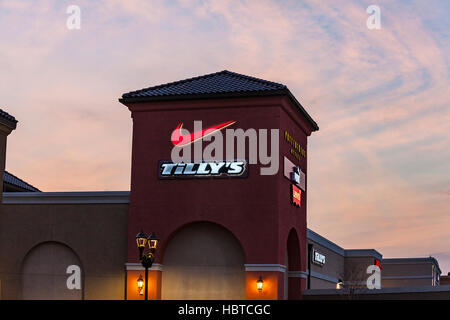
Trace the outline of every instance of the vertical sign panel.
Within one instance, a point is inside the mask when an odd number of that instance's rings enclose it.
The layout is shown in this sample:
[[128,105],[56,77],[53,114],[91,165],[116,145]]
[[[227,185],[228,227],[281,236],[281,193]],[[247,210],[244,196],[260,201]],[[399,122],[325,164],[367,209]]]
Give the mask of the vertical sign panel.
[[294,185],[291,185],[291,189],[292,203],[297,206],[300,207],[301,205],[301,190]]

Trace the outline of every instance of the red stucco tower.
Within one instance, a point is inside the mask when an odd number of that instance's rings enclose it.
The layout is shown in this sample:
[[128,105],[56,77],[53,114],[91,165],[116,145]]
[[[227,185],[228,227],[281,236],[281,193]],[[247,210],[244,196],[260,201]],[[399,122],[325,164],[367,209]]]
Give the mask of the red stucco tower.
[[[135,236],[142,229],[147,232],[155,232],[161,239],[155,262],[150,273],[150,299],[171,298],[198,298],[301,299],[301,289],[305,287],[307,246],[306,237],[307,192],[305,180],[307,176],[307,137],[319,127],[284,85],[226,71],[216,73],[148,88],[124,94],[120,101],[130,109],[133,122],[132,166],[128,240],[127,284],[132,286],[142,271],[139,265]],[[233,176],[161,179],[161,161],[170,160],[172,147],[171,134],[180,123],[190,132],[194,132],[194,121],[201,121],[204,128],[235,120],[230,128],[246,130],[279,129],[279,170],[273,175],[260,175],[260,169],[266,165],[260,163],[248,165],[248,175],[237,178]],[[294,171],[292,167],[298,167],[303,185],[296,189],[301,195],[300,206],[293,204],[292,188],[300,186],[287,177]],[[127,299],[141,299],[134,290],[128,290]],[[264,283],[262,290],[258,290],[256,284],[260,276]],[[216,283],[204,278],[214,274]],[[207,145],[201,138],[197,143]],[[247,156],[250,148],[246,144]]]

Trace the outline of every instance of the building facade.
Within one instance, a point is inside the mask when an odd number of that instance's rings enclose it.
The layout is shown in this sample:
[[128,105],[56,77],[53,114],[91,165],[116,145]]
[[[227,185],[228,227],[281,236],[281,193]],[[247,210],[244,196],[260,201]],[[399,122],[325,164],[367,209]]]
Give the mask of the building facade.
[[[119,101],[130,110],[133,126],[131,185],[130,191],[104,192],[43,192],[22,180],[4,171],[6,155],[6,139],[18,122],[4,111],[0,115],[1,151],[0,158],[4,190],[0,207],[0,293],[2,299],[145,299],[137,283],[144,273],[136,243],[136,234],[142,230],[149,234],[154,231],[160,239],[148,281],[149,299],[302,299],[302,293],[309,289],[329,289],[364,286],[367,278],[367,267],[374,264],[382,267],[383,286],[438,285],[438,281],[423,282],[417,275],[433,274],[436,279],[440,273],[437,261],[383,259],[380,253],[372,249],[350,250],[342,248],[307,228],[307,139],[319,127],[285,85],[225,71],[135,91],[122,95]],[[201,161],[173,161],[173,151],[180,152],[177,147],[196,156],[200,151]],[[204,152],[224,136],[225,143],[217,145],[207,158]],[[250,141],[258,143],[257,161],[252,160],[253,145]],[[244,134],[244,140],[239,141],[240,135],[228,137],[229,130]],[[79,285],[71,283],[78,270],[81,277]],[[260,174],[277,166],[274,174]],[[415,270],[411,261],[423,263]],[[403,276],[409,276],[408,281],[396,281]],[[263,153],[260,148],[265,142],[268,148]],[[196,125],[199,120],[203,126],[199,131]],[[257,284],[261,278],[263,286],[258,289]],[[245,152],[239,155],[240,145]]]
[[383,259],[383,272],[382,283],[383,287],[397,287],[420,286],[436,286],[440,285],[440,274],[442,273],[439,267],[438,261],[432,257],[428,257],[426,258],[399,258]]

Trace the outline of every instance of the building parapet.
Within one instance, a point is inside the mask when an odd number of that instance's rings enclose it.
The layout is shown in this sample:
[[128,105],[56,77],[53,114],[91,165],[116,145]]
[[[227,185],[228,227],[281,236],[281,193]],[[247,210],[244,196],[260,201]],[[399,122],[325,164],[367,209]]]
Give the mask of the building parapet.
[[345,254],[345,250],[341,247],[327,239],[315,232],[309,229],[307,229],[307,239],[313,241],[342,256],[346,255]]
[[348,289],[350,288],[336,289],[315,289],[303,290],[302,293],[305,296],[317,296],[320,300],[319,296],[334,296],[357,295],[372,295],[395,294],[400,294],[423,293],[445,293],[450,294],[450,285],[443,285],[441,286],[426,286],[404,287],[391,287],[378,289],[356,288]]
[[382,258],[382,257],[381,253],[380,253],[374,249],[345,249],[345,257],[373,257],[379,260],[383,259]]
[[382,264],[385,265],[412,265],[423,264],[427,264],[431,263],[435,265],[438,270],[438,273],[441,274],[442,272],[439,266],[438,260],[431,256],[429,257],[407,258],[387,258],[383,259]]
[[307,228],[307,236],[308,240],[315,242],[320,245],[344,257],[373,257],[379,260],[382,260],[382,255],[377,250],[373,249],[345,249],[341,247],[329,240],[315,232]]
[[2,203],[7,205],[28,204],[109,204],[129,204],[129,191],[90,191],[82,192],[3,192],[3,198]]

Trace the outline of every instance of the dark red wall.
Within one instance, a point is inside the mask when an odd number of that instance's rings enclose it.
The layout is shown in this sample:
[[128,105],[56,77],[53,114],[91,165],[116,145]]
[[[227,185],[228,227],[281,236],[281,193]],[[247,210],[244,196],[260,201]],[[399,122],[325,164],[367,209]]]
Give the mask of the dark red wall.
[[[279,259],[284,259],[283,242],[286,248],[286,246],[290,230],[294,228],[300,241],[299,245],[300,251],[300,266],[302,271],[306,271],[307,265],[307,242],[306,238],[307,218],[307,193],[302,190],[301,199],[301,207],[299,208],[292,205],[291,198],[290,187],[292,183],[283,175],[283,164],[285,156],[292,162],[300,167],[302,171],[306,173],[306,181],[308,180],[307,165],[308,148],[307,147],[307,138],[311,133],[309,127],[303,117],[301,117],[292,105],[286,102],[286,106],[282,110],[280,120],[280,169],[278,177],[279,189],[278,188],[279,220],[279,236],[280,242]],[[306,158],[300,156],[300,160],[293,156],[290,151],[292,147],[284,138],[284,132],[287,131],[296,141],[300,143],[301,147],[306,150]],[[298,269],[296,265],[290,267]]]
[[[127,105],[132,112],[133,124],[133,139],[130,208],[128,230],[128,262],[137,262],[138,253],[135,242],[135,235],[142,229],[148,233],[154,231],[161,239],[161,246],[157,254],[157,262],[163,263],[161,259],[164,249],[170,238],[178,229],[189,223],[197,221],[208,221],[220,224],[233,233],[241,243],[246,256],[246,263],[255,264],[284,264],[288,234],[293,227],[296,231],[300,242],[302,271],[306,269],[305,259],[306,255],[306,193],[302,193],[302,205],[299,209],[290,203],[290,182],[283,175],[283,158],[285,154],[293,163],[299,163],[302,170],[306,173],[306,158],[300,162],[290,155],[290,145],[284,140],[284,129],[307,150],[306,140],[311,128],[286,97],[261,97],[259,98],[245,98],[166,102],[139,103]],[[192,132],[194,120],[202,120],[204,128],[231,120],[238,121],[230,128],[280,129],[279,143],[280,149],[278,174],[273,176],[260,176],[259,165],[250,165],[248,178],[158,180],[157,176],[158,160],[169,160],[172,147],[170,139],[171,133],[180,122],[184,122],[184,127]]]

